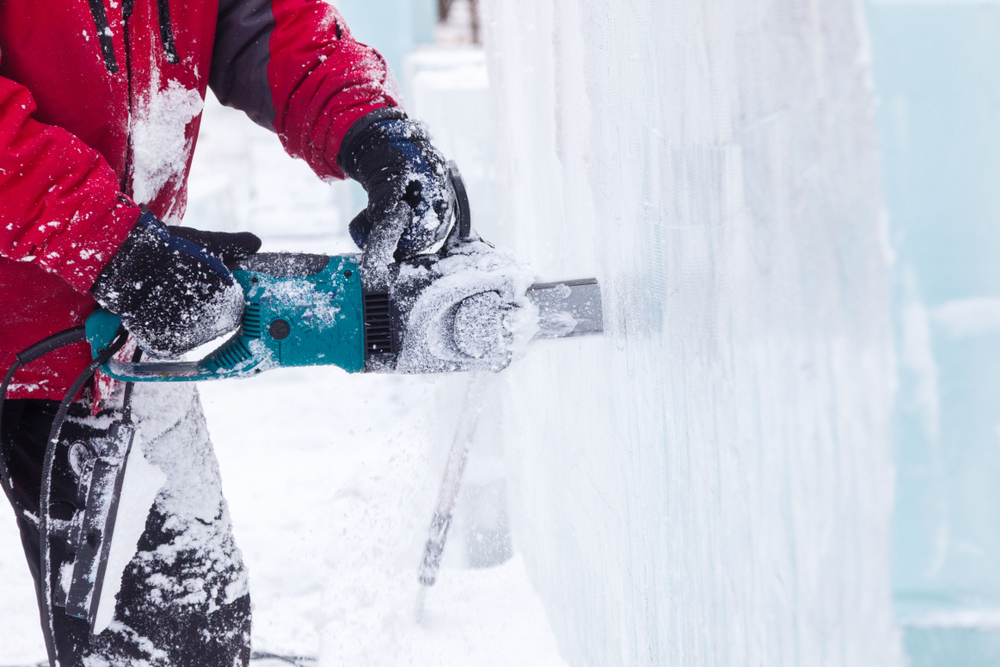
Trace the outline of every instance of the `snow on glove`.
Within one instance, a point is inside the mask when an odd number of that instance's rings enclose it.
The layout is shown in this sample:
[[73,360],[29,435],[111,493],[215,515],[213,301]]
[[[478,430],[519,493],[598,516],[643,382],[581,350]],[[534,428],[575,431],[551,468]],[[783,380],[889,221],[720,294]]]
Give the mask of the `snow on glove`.
[[365,115],[352,126],[344,138],[337,163],[346,174],[357,181],[368,191],[369,205],[351,223],[349,229],[354,241],[368,253],[372,250],[368,244],[380,244],[386,247],[380,250],[399,260],[412,257],[426,251],[446,236],[454,220],[454,195],[448,176],[447,164],[441,153],[432,145],[425,127],[407,118],[404,112],[396,108],[382,108]]
[[169,228],[147,211],[141,217],[113,258],[102,270],[90,291],[101,306],[118,315],[141,348],[155,356],[176,356],[237,328],[244,309],[244,294],[225,265],[253,255],[261,245],[261,240],[251,233],[206,232],[189,228]]

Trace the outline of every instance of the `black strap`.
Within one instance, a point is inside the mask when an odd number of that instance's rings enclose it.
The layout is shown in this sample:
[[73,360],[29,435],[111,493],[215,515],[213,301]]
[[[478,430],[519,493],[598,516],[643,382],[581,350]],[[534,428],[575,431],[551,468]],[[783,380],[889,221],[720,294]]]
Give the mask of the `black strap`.
[[[81,325],[54,334],[36,343],[15,355],[15,361],[8,370],[0,385],[0,424],[2,424],[3,407],[8,388],[18,370],[22,367],[46,354],[62,347],[77,343],[87,342],[85,326]],[[0,487],[11,498],[12,489],[5,461],[0,451]]]

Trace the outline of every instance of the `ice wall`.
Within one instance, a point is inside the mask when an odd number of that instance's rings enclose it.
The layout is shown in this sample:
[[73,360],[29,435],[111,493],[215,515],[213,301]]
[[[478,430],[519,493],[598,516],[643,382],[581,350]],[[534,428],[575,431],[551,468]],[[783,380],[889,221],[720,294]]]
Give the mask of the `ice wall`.
[[530,261],[543,279],[599,276],[604,288],[606,334],[603,338],[538,344],[507,373],[501,423],[509,462],[515,549],[524,555],[569,663],[582,665],[892,665],[901,662],[891,611],[889,539],[893,481],[889,426],[894,378],[888,303],[888,247],[880,198],[873,97],[860,3],[750,0],[493,0],[485,4],[485,34],[498,127],[502,214],[500,241]]

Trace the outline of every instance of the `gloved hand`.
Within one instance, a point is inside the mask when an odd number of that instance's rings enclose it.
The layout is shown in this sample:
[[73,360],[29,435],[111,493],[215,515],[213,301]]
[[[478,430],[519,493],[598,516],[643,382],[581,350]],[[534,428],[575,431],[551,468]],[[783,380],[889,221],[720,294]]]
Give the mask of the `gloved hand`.
[[250,256],[260,248],[261,240],[251,233],[209,232],[181,227],[169,228],[147,211],[140,218],[110,262],[102,270],[90,291],[101,306],[121,317],[123,323],[142,349],[155,356],[176,356],[235,329],[238,325],[244,309],[243,292],[225,265]]
[[424,126],[409,119],[398,108],[383,108],[369,113],[354,124],[345,136],[337,161],[345,174],[358,181],[368,191],[369,205],[352,222],[349,228],[353,239],[367,254],[373,250],[368,244],[386,246],[378,251],[386,253],[397,261],[420,254],[445,237],[454,221],[454,196],[448,175],[447,162],[432,144]]

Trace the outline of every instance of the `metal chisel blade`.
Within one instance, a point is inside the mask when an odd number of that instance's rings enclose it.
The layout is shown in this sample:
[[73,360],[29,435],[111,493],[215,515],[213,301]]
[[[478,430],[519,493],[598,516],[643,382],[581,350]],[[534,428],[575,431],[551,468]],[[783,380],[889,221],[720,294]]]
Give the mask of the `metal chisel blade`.
[[603,313],[600,287],[596,278],[535,284],[527,292],[527,297],[539,308],[539,330],[534,338],[558,338],[599,333],[603,332]]

